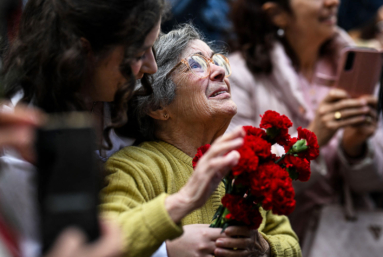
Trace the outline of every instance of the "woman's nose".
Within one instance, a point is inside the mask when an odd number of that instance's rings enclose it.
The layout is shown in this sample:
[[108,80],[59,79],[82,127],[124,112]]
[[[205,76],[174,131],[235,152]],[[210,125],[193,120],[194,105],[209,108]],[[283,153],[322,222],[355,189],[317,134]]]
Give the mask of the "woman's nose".
[[214,64],[210,64],[210,80],[215,81],[223,81],[225,77],[225,72],[224,68],[221,67]]
[[339,6],[340,2],[339,0],[324,0],[324,4],[327,6]]
[[149,74],[153,74],[156,73],[158,68],[157,65],[153,52],[154,51],[150,51],[150,52],[146,57],[144,60],[143,65],[143,73]]

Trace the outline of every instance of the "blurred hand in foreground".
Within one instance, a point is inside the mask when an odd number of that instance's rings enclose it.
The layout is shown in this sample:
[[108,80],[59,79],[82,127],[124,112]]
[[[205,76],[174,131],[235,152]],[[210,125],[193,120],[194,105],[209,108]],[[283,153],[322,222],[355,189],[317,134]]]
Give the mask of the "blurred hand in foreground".
[[101,226],[101,234],[100,238],[96,241],[91,243],[86,243],[86,237],[79,229],[75,228],[69,228],[64,231],[56,241],[49,253],[44,257],[113,257],[122,256],[123,252],[123,246],[122,233],[117,225],[106,221],[102,221]]
[[12,147],[16,149],[24,159],[30,162],[33,162],[35,157],[33,146],[34,138],[35,140],[34,129],[41,125],[44,119],[44,114],[36,109],[28,108],[24,106],[18,106],[13,109],[9,108],[5,104],[1,104],[0,115],[0,147]]

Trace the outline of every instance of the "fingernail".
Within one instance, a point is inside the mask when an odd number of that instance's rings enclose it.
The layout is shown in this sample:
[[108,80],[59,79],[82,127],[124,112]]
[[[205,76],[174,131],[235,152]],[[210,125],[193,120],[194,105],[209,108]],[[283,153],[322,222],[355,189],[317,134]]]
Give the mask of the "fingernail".
[[366,105],[367,103],[368,102],[364,99],[360,99],[360,103],[363,105]]

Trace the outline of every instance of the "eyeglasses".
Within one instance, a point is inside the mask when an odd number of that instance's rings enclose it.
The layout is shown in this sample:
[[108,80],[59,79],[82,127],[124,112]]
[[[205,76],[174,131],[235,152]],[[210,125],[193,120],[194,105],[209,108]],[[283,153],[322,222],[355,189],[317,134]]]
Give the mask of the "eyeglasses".
[[217,53],[216,53],[211,57],[213,58],[208,58],[202,55],[198,54],[193,54],[190,56],[183,59],[174,67],[170,70],[166,76],[167,76],[173,72],[179,65],[184,64],[191,70],[193,74],[197,76],[197,77],[204,78],[208,77],[210,73],[210,63],[214,63],[213,64],[223,68],[225,71],[225,77],[229,77],[231,74],[231,69],[229,61],[224,55]]

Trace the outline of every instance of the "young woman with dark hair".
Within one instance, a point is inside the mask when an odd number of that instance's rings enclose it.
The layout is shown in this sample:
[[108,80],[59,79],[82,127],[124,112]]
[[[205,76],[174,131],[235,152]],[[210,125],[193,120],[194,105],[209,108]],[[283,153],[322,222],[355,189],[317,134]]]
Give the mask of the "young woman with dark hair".
[[300,238],[301,244],[309,225],[310,219],[316,221],[318,210],[325,205],[338,202],[340,197],[340,183],[345,180],[362,201],[366,204],[368,192],[383,190],[383,151],[382,147],[383,137],[381,130],[376,130],[378,122],[376,110],[377,100],[375,96],[369,95],[358,98],[350,98],[346,91],[331,89],[329,86],[336,75],[337,62],[342,48],[354,44],[347,34],[336,26],[336,17],[339,0],[319,0],[315,1],[299,0],[238,0],[233,3],[232,18],[237,38],[237,51],[229,57],[233,68],[232,85],[232,96],[238,107],[238,113],[233,119],[229,130],[239,125],[259,125],[260,115],[270,108],[284,114],[292,119],[295,128],[300,126],[308,128],[317,135],[321,156],[311,165],[312,175],[309,183],[296,183],[297,203],[296,209],[290,217],[293,228]]
[[[110,105],[113,128],[126,123],[127,101],[134,88],[136,78],[141,78],[144,73],[154,73],[157,69],[151,47],[157,37],[162,13],[164,9],[164,0],[126,1],[106,1],[38,0],[30,0],[25,8],[21,22],[19,34],[9,50],[5,57],[3,73],[5,77],[6,94],[9,98],[19,92],[23,93],[21,101],[25,103],[31,103],[49,113],[56,112],[64,112],[76,110],[87,110],[91,112],[103,112],[103,102],[114,102]],[[108,136],[109,128],[105,133],[105,138],[110,147],[110,141]]]
[[[113,130],[126,122],[127,103],[138,80],[145,74],[155,73],[157,68],[152,47],[159,33],[161,18],[165,10],[165,0],[105,0],[29,0],[22,15],[18,35],[4,55],[3,75],[6,94],[13,106],[6,106],[2,108],[11,108],[19,103],[39,108],[48,113],[56,113],[76,111],[87,111],[95,117],[99,158],[104,161],[113,153],[132,142],[120,137]],[[36,256],[38,252],[38,238],[33,179],[35,174],[33,165],[27,162],[9,149],[5,149],[4,154],[0,159],[2,163],[2,170],[9,180],[2,179],[0,189],[10,197],[2,196],[0,204],[9,206],[14,218],[20,229],[22,256]],[[150,90],[149,86],[143,82],[144,88]]]

